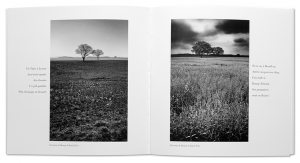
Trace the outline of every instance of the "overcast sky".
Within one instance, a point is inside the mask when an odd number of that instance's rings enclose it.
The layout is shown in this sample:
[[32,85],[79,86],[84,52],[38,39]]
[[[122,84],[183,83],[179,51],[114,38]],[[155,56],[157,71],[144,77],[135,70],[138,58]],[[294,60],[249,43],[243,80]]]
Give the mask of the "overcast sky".
[[104,56],[108,56],[112,57],[116,56],[121,57],[128,57],[128,20],[100,20],[94,19],[96,20],[51,20],[51,57],[67,56],[76,57],[81,57],[81,55],[74,52],[80,44],[86,44],[90,45],[94,49],[99,49],[104,52]]
[[232,54],[249,55],[249,20],[232,20],[210,19],[173,19],[171,25],[171,54],[184,53],[191,53],[192,48],[193,44],[197,41],[205,41],[209,43],[214,47],[219,47],[223,48],[225,54]]

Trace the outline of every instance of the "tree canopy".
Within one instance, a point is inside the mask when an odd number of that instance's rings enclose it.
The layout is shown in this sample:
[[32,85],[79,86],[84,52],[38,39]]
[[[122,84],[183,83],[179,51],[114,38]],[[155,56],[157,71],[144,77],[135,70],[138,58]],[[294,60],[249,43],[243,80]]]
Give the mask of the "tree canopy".
[[86,44],[80,44],[76,50],[75,49],[76,54],[81,54],[82,58],[83,58],[83,63],[84,61],[86,56],[87,56],[93,52],[93,49],[90,45]]
[[99,60],[99,56],[104,54],[104,52],[102,50],[98,49],[94,50],[93,49],[92,53],[95,57],[96,55],[98,60]]
[[193,47],[192,48],[191,52],[197,54],[195,55],[200,55],[201,57],[206,54],[207,55],[213,54],[214,55],[222,55],[224,54],[224,50],[220,47],[213,47],[208,43],[204,41],[197,41]]
[[224,54],[224,50],[220,47],[213,47],[212,50],[213,54],[216,55],[223,55]]
[[200,41],[196,42],[194,46],[192,48],[194,51],[196,55],[200,55],[201,57],[205,54],[208,54],[212,52],[212,48],[210,44],[204,41]]

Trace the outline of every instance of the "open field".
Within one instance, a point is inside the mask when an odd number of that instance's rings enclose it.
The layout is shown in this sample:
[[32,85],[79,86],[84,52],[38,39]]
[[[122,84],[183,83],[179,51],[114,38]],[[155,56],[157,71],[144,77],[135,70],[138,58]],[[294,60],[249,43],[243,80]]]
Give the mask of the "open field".
[[[54,57],[49,59],[52,61],[82,61],[82,58],[80,57]],[[100,57],[99,60],[128,60],[128,58],[124,58],[118,57],[119,58],[109,57]],[[86,57],[85,60],[88,61],[96,61],[97,59],[97,57]]]
[[215,58],[185,57],[172,57],[171,66],[171,82],[170,139],[172,141],[248,141],[248,131],[249,83],[249,57],[219,57]]
[[99,61],[88,61],[84,62],[80,61],[51,61],[51,74],[50,107],[50,141],[127,141],[127,103],[128,81],[128,60],[101,60]]

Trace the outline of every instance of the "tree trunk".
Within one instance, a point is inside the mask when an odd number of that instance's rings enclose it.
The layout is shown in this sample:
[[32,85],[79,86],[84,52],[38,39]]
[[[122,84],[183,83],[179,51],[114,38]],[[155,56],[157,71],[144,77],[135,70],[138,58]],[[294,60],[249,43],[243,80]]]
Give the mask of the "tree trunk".
[[97,60],[99,60],[99,56],[97,56]]
[[85,61],[85,57],[81,57],[83,58],[83,63]]

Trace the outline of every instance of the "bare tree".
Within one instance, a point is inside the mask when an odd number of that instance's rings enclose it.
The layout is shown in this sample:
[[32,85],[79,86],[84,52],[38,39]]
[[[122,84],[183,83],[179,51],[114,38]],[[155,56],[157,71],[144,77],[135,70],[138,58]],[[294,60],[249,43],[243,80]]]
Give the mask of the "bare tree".
[[97,56],[97,60],[99,60],[99,56],[104,54],[105,53],[101,50],[97,49],[95,50],[93,50],[92,53],[94,56]]
[[93,51],[93,49],[90,45],[86,44],[80,44],[76,50],[74,51],[78,54],[82,54],[81,55],[84,63],[85,60],[85,57],[92,53]]

